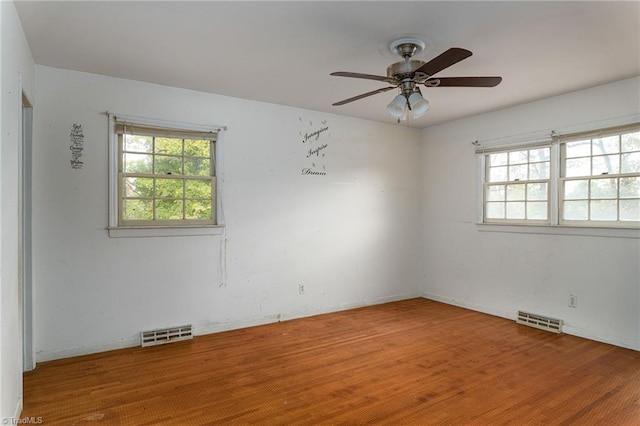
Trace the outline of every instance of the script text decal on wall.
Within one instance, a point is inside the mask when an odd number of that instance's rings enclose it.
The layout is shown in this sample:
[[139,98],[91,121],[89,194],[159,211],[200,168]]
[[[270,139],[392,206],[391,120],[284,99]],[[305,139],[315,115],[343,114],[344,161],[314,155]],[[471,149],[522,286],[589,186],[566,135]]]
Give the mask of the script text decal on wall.
[[[329,127],[326,120],[322,120],[319,126],[314,126],[313,121],[309,121],[309,127],[300,131],[299,134],[305,147],[305,157],[308,165],[301,170],[301,175],[318,175],[323,176],[327,174],[326,163],[326,151],[329,145],[327,140],[331,134],[328,133]],[[299,117],[299,121],[303,123],[303,119]]]
[[82,153],[84,146],[84,138],[83,129],[81,124],[73,124],[71,133],[70,134],[70,148],[72,155],[70,162],[73,169],[82,169],[84,163],[81,161]]

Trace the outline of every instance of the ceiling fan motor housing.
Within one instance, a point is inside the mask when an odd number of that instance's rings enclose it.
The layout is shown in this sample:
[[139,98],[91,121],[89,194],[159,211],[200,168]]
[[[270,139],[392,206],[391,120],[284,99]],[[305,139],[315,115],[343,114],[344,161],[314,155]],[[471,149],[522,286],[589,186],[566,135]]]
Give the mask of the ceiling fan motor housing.
[[395,84],[400,88],[402,93],[407,99],[415,91],[416,84],[425,82],[429,76],[423,73],[414,71],[426,63],[423,61],[406,59],[406,60],[395,63],[391,65],[387,68],[387,77],[394,80]]

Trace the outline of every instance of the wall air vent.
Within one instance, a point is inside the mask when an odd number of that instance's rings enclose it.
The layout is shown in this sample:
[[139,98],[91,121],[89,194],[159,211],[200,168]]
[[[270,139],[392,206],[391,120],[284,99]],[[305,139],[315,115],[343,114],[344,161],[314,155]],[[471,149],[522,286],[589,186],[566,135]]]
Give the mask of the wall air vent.
[[193,338],[191,325],[184,325],[175,327],[163,329],[159,329],[141,332],[141,346],[143,347],[152,346],[179,341],[191,339]]
[[516,323],[530,326],[536,328],[549,331],[556,333],[562,333],[562,320],[545,317],[540,315],[534,314],[518,311],[518,316],[516,320]]

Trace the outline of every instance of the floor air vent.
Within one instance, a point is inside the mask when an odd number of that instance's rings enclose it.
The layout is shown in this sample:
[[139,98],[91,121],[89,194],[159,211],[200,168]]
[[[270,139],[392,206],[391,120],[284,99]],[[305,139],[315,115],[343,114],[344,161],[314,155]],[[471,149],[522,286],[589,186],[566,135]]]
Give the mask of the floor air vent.
[[141,347],[151,346],[169,343],[177,341],[187,340],[193,338],[191,325],[185,325],[176,327],[146,331],[141,332]]
[[562,320],[550,318],[534,314],[518,311],[518,316],[516,322],[520,324],[526,325],[540,329],[550,331],[556,333],[562,333]]

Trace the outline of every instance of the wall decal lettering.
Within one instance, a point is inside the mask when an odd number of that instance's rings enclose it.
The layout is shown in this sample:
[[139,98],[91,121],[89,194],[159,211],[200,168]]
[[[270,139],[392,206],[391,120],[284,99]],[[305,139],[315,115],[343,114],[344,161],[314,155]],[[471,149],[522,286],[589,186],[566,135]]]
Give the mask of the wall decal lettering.
[[70,136],[70,148],[72,155],[70,162],[73,169],[82,169],[84,163],[81,161],[82,153],[84,146],[84,138],[83,129],[81,124],[73,124],[72,129]]
[[[321,176],[327,175],[326,160],[326,155],[329,144],[327,140],[330,136],[329,127],[326,120],[322,120],[320,126],[314,126],[313,121],[309,121],[309,128],[301,130],[299,133],[302,139],[302,143],[305,144],[305,155],[306,159],[310,159],[311,163],[301,169],[301,174],[308,176],[316,175]],[[300,116],[299,120],[302,124],[303,120]]]

